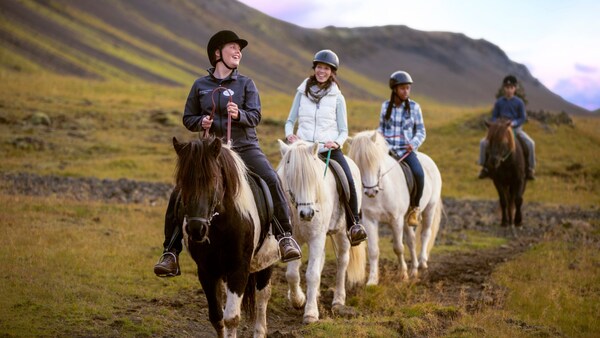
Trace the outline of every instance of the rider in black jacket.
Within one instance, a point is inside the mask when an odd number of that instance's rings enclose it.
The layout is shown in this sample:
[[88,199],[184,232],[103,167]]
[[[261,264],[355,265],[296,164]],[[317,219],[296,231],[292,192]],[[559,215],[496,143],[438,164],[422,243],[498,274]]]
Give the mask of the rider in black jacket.
[[[206,130],[227,142],[227,132],[228,114],[231,114],[231,146],[240,156],[246,164],[249,170],[257,174],[267,183],[273,200],[275,218],[281,226],[273,226],[273,231],[279,243],[282,261],[286,262],[301,258],[301,252],[299,246],[291,236],[290,211],[277,174],[260,148],[255,128],[261,121],[261,106],[258,91],[252,79],[240,74],[237,69],[242,57],[242,49],[248,45],[247,41],[239,38],[233,31],[221,31],[212,36],[206,49],[212,68],[208,70],[209,74],[196,80],[191,89],[186,102],[183,118],[183,123],[189,131],[200,132]],[[178,253],[182,251],[181,237],[181,224],[174,213],[176,194],[176,188],[171,196],[165,218],[165,231],[164,252],[153,271],[160,277],[179,275]]]

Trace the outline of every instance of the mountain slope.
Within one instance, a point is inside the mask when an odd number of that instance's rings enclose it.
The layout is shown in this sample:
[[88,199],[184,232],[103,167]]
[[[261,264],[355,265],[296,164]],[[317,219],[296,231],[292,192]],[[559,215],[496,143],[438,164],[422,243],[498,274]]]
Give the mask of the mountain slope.
[[48,70],[64,74],[93,78],[136,80],[187,86],[209,66],[205,49],[206,42],[216,30],[232,29],[250,42],[240,71],[255,79],[260,90],[277,91],[291,95],[301,80],[309,74],[312,57],[317,50],[327,48],[337,52],[341,60],[339,75],[346,97],[382,100],[388,96],[387,78],[394,70],[403,69],[409,71],[415,80],[414,93],[455,105],[491,105],[502,77],[509,73],[515,74],[523,81],[529,101],[529,108],[582,113],[588,112],[569,103],[551,92],[535,79],[524,66],[513,62],[496,46],[484,40],[473,40],[462,34],[439,32],[422,32],[403,26],[392,26],[348,29],[344,28],[305,29],[270,17],[234,0],[177,0],[163,1],[151,0],[106,1],[84,0],[0,1],[0,68],[32,72]]

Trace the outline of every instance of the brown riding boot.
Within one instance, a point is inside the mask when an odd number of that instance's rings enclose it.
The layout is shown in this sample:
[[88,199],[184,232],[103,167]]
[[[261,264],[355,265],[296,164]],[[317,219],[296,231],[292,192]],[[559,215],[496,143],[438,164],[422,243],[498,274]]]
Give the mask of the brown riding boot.
[[409,226],[416,227],[420,224],[421,219],[421,215],[420,211],[418,207],[411,206],[407,214],[406,221]]
[[488,170],[484,167],[483,166],[478,176],[479,179],[482,179],[489,178],[489,174]]
[[281,261],[285,263],[291,261],[302,258],[302,254],[299,246],[296,241],[292,238],[290,233],[286,233],[280,237],[279,235],[278,241],[281,257]]
[[535,170],[530,168],[529,167],[527,171],[526,178],[528,180],[535,180]]
[[359,223],[355,223],[355,224],[351,226],[347,233],[351,246],[355,246],[367,239],[367,234],[365,228]]
[[178,276],[181,274],[177,256],[176,252],[172,251],[168,251],[163,253],[163,255],[159,259],[158,263],[154,267],[154,273],[159,277],[171,277]]

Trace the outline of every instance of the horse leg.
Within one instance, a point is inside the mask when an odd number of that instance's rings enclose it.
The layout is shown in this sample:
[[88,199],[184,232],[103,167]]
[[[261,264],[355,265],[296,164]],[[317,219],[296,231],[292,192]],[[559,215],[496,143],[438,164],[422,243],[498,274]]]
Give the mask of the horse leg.
[[200,281],[203,290],[207,300],[209,313],[209,319],[216,332],[218,337],[224,337],[224,330],[223,311],[221,299],[223,286],[222,280],[210,277],[207,277],[199,271]]
[[296,309],[300,309],[304,307],[306,303],[306,297],[302,290],[300,286],[300,267],[302,263],[302,260],[295,260],[287,263],[286,275],[286,279],[288,283],[288,299],[293,307]]
[[501,209],[502,216],[501,225],[502,227],[506,227],[508,225],[507,208],[507,189],[500,184],[495,181],[494,181],[499,197],[499,201]]
[[391,224],[392,228],[393,236],[393,248],[396,255],[401,266],[401,277],[404,281],[408,279],[408,270],[406,262],[404,258],[404,246],[403,242],[404,226],[404,218],[402,215],[400,218]]
[[419,256],[418,264],[418,268],[427,269],[428,267],[428,248],[432,233],[432,226],[434,219],[434,214],[436,211],[437,206],[435,203],[434,205],[430,205],[424,210],[423,215],[423,219],[421,223],[420,235],[421,241],[421,246]]
[[321,275],[325,259],[325,248],[326,236],[324,232],[321,236],[317,236],[308,241],[309,251],[308,265],[306,271],[306,302],[303,322],[307,324],[315,322],[319,320],[318,300],[320,292],[319,291],[321,279]]
[[256,301],[255,316],[254,337],[267,337],[267,308],[269,300],[271,296],[271,285],[270,280],[273,270],[272,266],[256,273]]
[[514,222],[515,226],[519,227],[522,226],[522,214],[521,209],[523,201],[523,199],[522,195],[517,195],[515,198],[515,215]]
[[418,260],[416,244],[416,238],[415,231],[414,227],[408,226],[405,222],[404,229],[407,243],[411,257],[411,266],[409,274],[409,278],[418,278]]
[[363,225],[367,233],[369,268],[369,275],[367,285],[377,285],[379,281],[379,271],[378,267],[379,255],[380,255],[378,243],[379,239],[378,228],[378,222],[374,221],[374,218],[363,216]]
[[248,268],[239,267],[235,272],[228,274],[226,285],[226,302],[223,317],[225,328],[225,333],[226,337],[235,337],[237,334],[237,329],[239,325],[241,316],[241,305],[249,274]]
[[335,236],[330,237],[336,250],[337,263],[336,282],[332,304],[332,306],[335,310],[336,307],[345,305],[346,291],[345,287],[346,281],[346,274],[350,258],[350,243],[344,231],[338,231]]

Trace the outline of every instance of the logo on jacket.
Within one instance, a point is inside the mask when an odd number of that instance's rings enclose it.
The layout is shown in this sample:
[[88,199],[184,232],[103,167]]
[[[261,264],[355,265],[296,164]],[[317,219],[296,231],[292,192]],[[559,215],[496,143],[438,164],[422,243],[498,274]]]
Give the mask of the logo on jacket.
[[232,96],[234,95],[234,91],[230,89],[227,89],[223,91],[223,95],[227,97]]

